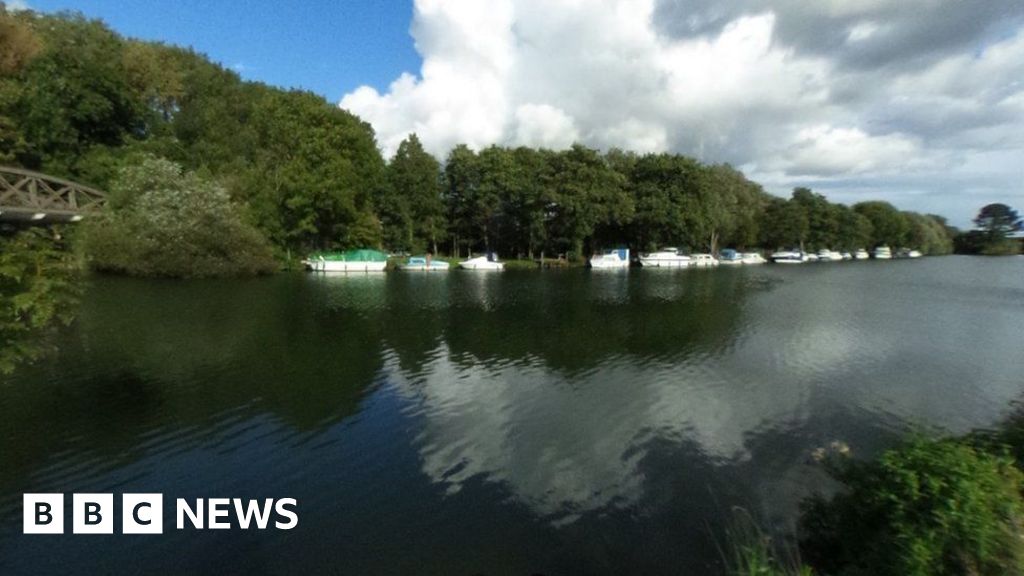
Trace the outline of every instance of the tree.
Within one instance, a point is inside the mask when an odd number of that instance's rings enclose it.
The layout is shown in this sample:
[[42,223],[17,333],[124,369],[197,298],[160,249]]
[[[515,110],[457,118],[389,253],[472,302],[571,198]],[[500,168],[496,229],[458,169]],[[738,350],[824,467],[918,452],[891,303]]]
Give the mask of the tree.
[[635,202],[635,213],[632,226],[634,242],[641,250],[653,250],[660,246],[683,245],[689,242],[685,213],[687,197],[697,194],[700,176],[700,166],[697,161],[677,155],[661,154],[647,154],[636,160],[629,175],[628,185]]
[[400,145],[387,170],[387,191],[378,198],[377,209],[382,221],[385,241],[390,247],[415,251],[427,246],[436,254],[438,241],[442,239],[446,227],[444,206],[441,193],[440,164],[424,150],[416,134],[410,134]]
[[188,277],[226,276],[265,273],[277,269],[269,245],[259,231],[244,221],[237,206],[232,204],[224,188],[193,173],[183,171],[181,167],[167,160],[150,157],[137,166],[124,169],[112,188],[112,194],[121,200],[119,206],[86,221],[84,231],[84,250],[92,266],[98,270],[141,276]]
[[808,220],[808,232],[806,240],[809,249],[815,250],[825,248],[836,248],[839,242],[839,227],[838,216],[824,196],[816,193],[805,187],[798,187],[793,190],[792,199],[803,207]]
[[877,246],[886,245],[894,248],[904,246],[907,242],[910,224],[896,208],[887,202],[878,201],[860,202],[853,206],[854,211],[868,219],[872,227],[871,246]]
[[556,153],[549,157],[548,184],[551,202],[549,206],[551,213],[548,237],[576,259],[582,257],[585,245],[602,225],[620,225],[628,223],[634,213],[634,203],[625,190],[625,180],[621,174],[611,168],[597,151],[575,143],[569,150]]
[[803,207],[797,202],[791,199],[787,200],[773,197],[768,203],[761,216],[760,233],[761,244],[771,248],[778,248],[802,246],[807,237],[809,226],[807,215]]
[[1024,230],[1024,221],[1017,212],[1005,204],[997,203],[985,205],[980,211],[978,215],[974,220],[976,226],[987,233],[991,241],[1001,241],[1011,234]]
[[459,256],[462,247],[471,248],[475,243],[472,207],[472,201],[480,184],[480,168],[477,155],[464,144],[459,144],[451,150],[445,162],[443,198],[446,210],[453,254]]
[[26,64],[36,56],[41,49],[41,45],[37,36],[26,22],[7,12],[0,2],[0,76],[13,74],[24,68]]
[[77,271],[72,254],[58,232],[51,235],[49,229],[33,228],[7,237],[0,236],[0,374],[10,373],[18,364],[38,358],[48,350],[47,339],[56,327],[70,323],[78,302],[79,288],[75,278]]

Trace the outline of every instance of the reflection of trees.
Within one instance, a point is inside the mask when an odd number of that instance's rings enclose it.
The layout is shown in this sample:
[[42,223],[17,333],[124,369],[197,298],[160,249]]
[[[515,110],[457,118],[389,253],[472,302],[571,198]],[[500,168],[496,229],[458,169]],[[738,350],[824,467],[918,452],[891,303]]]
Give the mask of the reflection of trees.
[[679,274],[661,274],[630,271],[630,276],[623,274],[554,273],[539,279],[509,279],[503,304],[485,312],[468,306],[448,314],[445,339],[457,358],[467,353],[472,358],[514,361],[539,357],[548,368],[573,372],[588,371],[601,361],[620,355],[628,355],[638,362],[666,361],[725,345],[734,334],[746,288],[737,275],[715,275],[692,270]]
[[83,440],[80,457],[97,452],[130,459],[148,435],[185,434],[173,442],[196,443],[220,432],[216,425],[223,421],[265,413],[299,430],[317,430],[352,414],[382,365],[378,307],[337,307],[337,291],[348,292],[357,303],[367,290],[376,294],[381,284],[339,285],[309,277],[287,276],[270,279],[192,282],[188,283],[99,279],[87,295],[80,310],[76,339],[65,341],[52,362],[19,372],[7,388],[0,410],[0,450],[11,481],[33,463]]

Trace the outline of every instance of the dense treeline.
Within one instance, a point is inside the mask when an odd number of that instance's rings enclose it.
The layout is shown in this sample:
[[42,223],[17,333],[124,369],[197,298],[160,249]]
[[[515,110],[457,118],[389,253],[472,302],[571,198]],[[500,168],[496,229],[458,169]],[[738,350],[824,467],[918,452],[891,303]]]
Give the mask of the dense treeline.
[[[0,161],[71,178],[108,190],[121,188],[124,171],[154,157],[173,162],[181,174],[195,174],[194,183],[210,182],[203,190],[226,190],[230,205],[217,204],[227,219],[254,226],[281,258],[300,256],[313,249],[375,246],[393,251],[466,253],[493,250],[511,258],[564,255],[577,259],[597,249],[626,244],[639,251],[667,245],[712,252],[723,246],[772,249],[783,246],[847,249],[883,244],[915,247],[927,253],[951,252],[950,231],[942,218],[900,211],[883,201],[846,207],[801,187],[787,200],[770,195],[729,165],[708,165],[680,155],[598,151],[579,145],[561,151],[493,146],[479,151],[458,145],[439,163],[412,134],[387,161],[380,155],[371,126],[310,92],[282,90],[247,81],[189,49],[121,38],[102,23],[73,14],[0,13]],[[96,263],[112,259],[93,252],[118,244],[109,240],[116,227],[106,230],[105,243],[86,247]],[[262,262],[239,266],[215,266],[211,269],[264,269]],[[189,275],[195,271],[155,266],[167,275]],[[142,271],[148,267],[121,264],[107,268]],[[199,242],[193,250],[220,250]]]

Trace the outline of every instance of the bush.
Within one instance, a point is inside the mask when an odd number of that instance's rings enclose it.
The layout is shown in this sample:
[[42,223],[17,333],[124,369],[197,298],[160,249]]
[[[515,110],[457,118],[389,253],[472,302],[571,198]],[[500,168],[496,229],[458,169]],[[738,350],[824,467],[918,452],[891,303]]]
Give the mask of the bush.
[[43,228],[33,228],[0,238],[0,374],[11,373],[19,363],[35,360],[48,350],[47,337],[56,327],[71,323],[78,301],[79,287],[76,281],[77,268],[70,253],[57,233]]
[[888,452],[875,462],[858,464],[845,461],[830,468],[847,489],[828,501],[817,496],[804,506],[801,522],[802,532],[807,535],[800,545],[805,557],[816,568],[829,574],[922,576],[929,575],[1005,575],[1024,574],[1024,549],[1020,524],[1024,507],[1020,492],[1024,478],[1010,457],[989,454],[961,442],[916,440]]
[[192,173],[183,173],[180,167],[170,161],[149,157],[139,165],[123,169],[111,188],[111,211],[86,222],[83,241],[86,254],[94,269],[140,276],[198,277],[250,275],[274,271],[277,267],[267,240],[257,229],[245,222],[223,188]]

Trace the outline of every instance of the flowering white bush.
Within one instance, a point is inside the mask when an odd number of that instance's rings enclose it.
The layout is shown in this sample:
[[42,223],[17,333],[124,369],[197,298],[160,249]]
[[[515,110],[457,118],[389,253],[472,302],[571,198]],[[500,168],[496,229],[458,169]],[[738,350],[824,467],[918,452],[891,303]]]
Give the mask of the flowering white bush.
[[193,173],[185,171],[169,160],[149,157],[140,164],[123,170],[111,189],[111,212],[87,224],[85,238],[86,253],[95,269],[144,276],[195,277],[245,275],[270,272],[276,268],[268,242],[259,231],[245,221],[224,188]]

